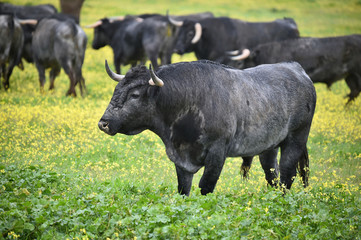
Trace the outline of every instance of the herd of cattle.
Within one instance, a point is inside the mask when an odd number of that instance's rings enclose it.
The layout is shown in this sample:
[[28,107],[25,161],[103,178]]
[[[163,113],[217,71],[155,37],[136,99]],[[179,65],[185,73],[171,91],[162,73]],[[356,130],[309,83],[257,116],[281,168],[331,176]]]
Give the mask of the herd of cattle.
[[[183,54],[189,52],[194,52],[197,58],[209,60],[242,69],[263,64],[292,61],[299,62],[314,82],[323,82],[329,86],[334,82],[344,78],[350,89],[349,102],[357,97],[361,90],[361,35],[355,35],[327,38],[310,38],[300,37],[297,25],[293,19],[289,18],[280,19],[270,22],[248,22],[226,17],[216,17],[210,12],[178,16],[154,14],[131,15],[124,17],[103,18],[86,27],[94,29],[94,39],[91,46],[95,49],[108,45],[113,49],[115,70],[119,74],[121,70],[121,65],[131,64],[134,68],[137,64],[144,64],[148,58],[155,69],[159,69],[158,58],[161,65],[170,64],[172,53]],[[3,85],[5,89],[9,89],[9,78],[15,66],[23,67],[22,58],[29,62],[34,62],[38,70],[40,85],[42,91],[45,80],[45,68],[51,68],[50,77],[50,88],[54,88],[54,80],[62,67],[69,77],[71,83],[67,95],[76,95],[75,86],[79,84],[82,95],[85,88],[85,82],[82,73],[82,68],[87,41],[87,36],[79,25],[77,19],[57,12],[56,8],[50,4],[33,6],[19,6],[6,3],[0,3],[0,30],[1,34],[0,45],[0,74],[4,78]]]
[[[226,157],[243,157],[242,172],[246,177],[254,156],[258,155],[268,183],[273,186],[280,185],[290,190],[298,169],[302,178],[304,186],[308,186],[309,163],[307,147],[307,141],[316,105],[316,95],[313,82],[324,82],[329,86],[334,82],[344,78],[351,90],[348,103],[357,97],[361,90],[361,35],[356,35],[328,38],[301,38],[294,19],[286,18],[268,22],[248,22],[225,17],[214,17],[211,12],[197,14],[178,16],[151,14],[101,19],[86,27],[94,29],[93,49],[98,49],[109,44],[113,50],[116,73],[111,71],[106,61],[106,70],[109,76],[118,82],[109,105],[98,124],[99,128],[107,134],[114,135],[118,133],[133,135],[148,129],[157,134],[165,145],[167,155],[176,167],[179,193],[189,195],[194,174],[204,166],[204,172],[199,184],[202,194],[213,192],[222,170]],[[15,65],[22,67],[22,59],[35,63],[38,70],[41,90],[45,83],[45,68],[50,68],[50,88],[54,88],[54,80],[63,67],[71,82],[67,95],[76,96],[75,86],[79,84],[82,95],[85,89],[85,81],[82,74],[82,67],[88,38],[75,19],[59,13],[50,5],[41,5],[29,7],[0,3],[0,50],[0,72],[4,77],[3,86],[9,89],[9,78]],[[193,51],[200,61],[170,64],[172,53],[182,54]],[[133,65],[126,75],[121,75],[120,65]],[[147,69],[143,64],[149,59],[153,68]],[[281,153],[279,166],[276,158],[279,148]]]

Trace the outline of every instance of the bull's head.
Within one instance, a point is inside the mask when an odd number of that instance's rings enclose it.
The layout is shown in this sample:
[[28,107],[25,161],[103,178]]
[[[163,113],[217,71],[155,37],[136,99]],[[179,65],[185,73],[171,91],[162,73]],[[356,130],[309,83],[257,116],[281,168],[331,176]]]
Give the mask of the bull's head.
[[100,129],[110,135],[114,135],[117,133],[121,133],[129,135],[137,134],[146,129],[149,129],[153,120],[152,116],[154,115],[155,109],[155,99],[152,97],[156,91],[158,87],[162,87],[164,83],[154,72],[150,66],[149,70],[144,66],[135,67],[127,72],[126,76],[117,74],[111,71],[106,60],[105,64],[106,70],[110,78],[119,82],[116,87],[109,105],[99,122],[98,125]]
[[115,22],[124,20],[125,16],[117,16],[119,17],[104,18],[95,22],[95,23],[85,26],[85,28],[93,28],[94,30],[94,36],[92,44],[92,48],[94,49],[98,49],[110,44],[110,40],[109,37],[110,33],[114,31],[114,29],[111,29],[110,24]]
[[107,18],[105,18],[100,20],[90,25],[86,26],[86,28],[93,28],[94,30],[94,35],[92,44],[92,48],[94,49],[98,49],[103,47],[110,43],[110,40],[107,35],[107,28],[110,23],[109,19]]
[[[202,25],[193,21],[185,21],[179,22],[178,20],[177,24],[174,20],[169,20],[173,25],[178,24],[175,26],[180,26],[179,34],[175,45],[175,49],[174,51],[179,54],[181,54],[192,51],[195,44],[198,43],[202,36]],[[171,19],[170,16],[169,19]]]

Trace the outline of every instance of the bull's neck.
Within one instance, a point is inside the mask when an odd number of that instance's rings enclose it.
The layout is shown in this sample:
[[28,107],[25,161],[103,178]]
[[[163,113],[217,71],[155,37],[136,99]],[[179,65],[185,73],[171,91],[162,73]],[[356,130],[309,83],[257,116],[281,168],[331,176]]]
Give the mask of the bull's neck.
[[149,130],[158,135],[166,146],[169,144],[170,134],[170,128],[171,126],[165,122],[162,118],[154,118],[153,121],[152,126],[149,127]]

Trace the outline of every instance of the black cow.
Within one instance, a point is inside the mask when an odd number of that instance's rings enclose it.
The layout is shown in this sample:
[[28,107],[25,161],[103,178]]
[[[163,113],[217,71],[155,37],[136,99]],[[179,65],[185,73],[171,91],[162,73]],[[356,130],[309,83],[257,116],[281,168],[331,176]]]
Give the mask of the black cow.
[[66,95],[71,95],[76,96],[75,85],[79,83],[81,93],[83,96],[83,86],[85,90],[85,82],[82,73],[82,69],[87,41],[86,35],[79,25],[76,24],[75,21],[69,18],[64,18],[63,14],[58,16],[59,17],[44,18],[39,21],[33,36],[32,48],[34,56],[34,61],[38,70],[41,90],[42,92],[45,81],[45,69],[51,68],[50,75],[50,89],[54,89],[54,81],[56,77],[60,72],[62,67],[70,79],[70,87]]
[[43,18],[48,16],[57,12],[56,8],[53,5],[49,4],[44,4],[32,6],[28,5],[23,6],[21,5],[15,5],[7,3],[0,3],[0,12],[3,13],[11,13],[15,14],[17,18],[22,19],[34,19]]
[[[95,50],[108,45],[112,47],[114,55],[114,64],[117,73],[120,73],[120,65],[132,64],[133,67],[140,62],[145,62],[146,58],[149,59],[154,67],[158,69],[158,58],[161,58],[161,65],[167,64],[171,63],[171,58],[178,29],[168,22],[168,17],[157,14],[144,14],[140,15],[127,16],[126,18],[121,20],[104,18],[89,26],[90,27],[94,27],[94,38],[92,46]],[[188,19],[197,20],[213,16],[213,14],[208,12],[200,13],[173,17],[178,21]]]
[[299,37],[299,32],[296,24],[294,20],[289,18],[280,19],[270,22],[248,22],[225,17],[218,18],[206,18],[197,22],[193,21],[184,21],[181,26],[178,38],[175,47],[175,53],[182,54],[194,51],[197,58],[200,59],[207,59],[222,63],[228,63],[223,61],[225,52],[236,49],[251,49],[260,44],[263,43],[288,39],[297,38]]
[[7,14],[14,14],[20,21],[23,30],[24,36],[24,43],[22,53],[22,57],[28,62],[33,62],[32,43],[32,35],[35,29],[35,25],[33,23],[29,24],[21,20],[28,19],[32,19],[39,20],[43,18],[57,13],[56,9],[53,5],[49,4],[44,4],[31,6],[27,6],[15,5],[7,3],[0,3],[0,14],[6,13]]
[[19,23],[16,18],[11,15],[0,15],[0,76],[0,80],[3,76],[3,85],[6,91],[9,87],[9,80],[12,73],[14,67],[20,63],[21,59],[21,52],[24,42],[24,37],[23,32]]
[[[296,174],[296,166],[299,165],[304,185],[308,184],[308,157],[306,144],[316,104],[316,94],[312,82],[298,63],[285,63],[261,66],[245,70],[239,70],[208,61],[178,63],[163,66],[155,73],[142,66],[131,69],[124,77],[112,72],[106,63],[106,68],[110,77],[119,81],[109,105],[98,124],[100,129],[110,135],[121,134],[134,135],[148,129],[157,134],[165,145],[167,154],[176,167],[179,193],[189,195],[194,174],[204,165],[204,172],[199,184],[202,194],[213,192],[226,158],[240,156],[249,160],[255,155],[259,155],[268,183],[274,186],[279,171],[281,185],[289,189]],[[282,148],[279,168],[277,161],[278,148]]]
[[320,38],[302,38],[265,44],[259,46],[253,50],[248,58],[243,61],[237,63],[240,68],[246,68],[268,63],[274,63],[286,61],[295,61],[301,64],[314,83],[319,82],[325,83],[329,87],[337,80],[345,79],[351,91],[348,97],[348,103],[357,97],[361,90],[361,35],[351,35],[347,36]]
[[94,36],[92,44],[92,49],[98,49],[108,45],[113,49],[114,59],[114,64],[117,74],[121,72],[120,65],[126,65],[130,64],[134,66],[140,61],[145,63],[145,55],[144,50],[142,44],[141,33],[141,25],[140,25],[143,20],[142,18],[132,17],[128,17],[128,18],[120,20],[104,18],[87,27],[94,28]]
[[[143,46],[147,55],[151,62],[153,67],[156,69],[158,68],[158,64],[157,59],[160,58],[161,60],[161,65],[170,64],[173,51],[177,37],[179,32],[179,28],[170,21],[167,12],[167,16],[157,16],[146,18],[142,24],[143,38]],[[215,17],[211,12],[204,12],[202,13],[198,13],[185,15],[173,16],[171,18],[178,22],[188,20],[197,21],[206,18]]]

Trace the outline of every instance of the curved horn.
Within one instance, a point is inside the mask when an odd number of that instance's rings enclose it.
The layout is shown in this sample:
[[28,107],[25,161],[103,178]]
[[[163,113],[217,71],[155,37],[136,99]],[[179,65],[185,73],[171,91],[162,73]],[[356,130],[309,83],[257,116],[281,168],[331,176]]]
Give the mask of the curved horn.
[[108,18],[109,19],[109,23],[110,21],[111,23],[115,21],[121,21],[125,19],[125,16],[117,16]]
[[26,24],[36,25],[38,22],[38,20],[34,19],[28,19],[20,20],[19,18],[18,22],[19,20],[19,23],[23,25]]
[[150,78],[149,83],[151,85],[159,86],[160,87],[164,86],[164,82],[158,77],[157,77],[152,68],[152,66],[150,63],[149,68],[151,76],[151,80]]
[[226,51],[227,54],[230,55],[234,56],[239,54],[239,50],[235,50],[233,51]]
[[145,19],[141,18],[138,17],[134,19],[138,22],[143,22],[144,20]]
[[85,28],[95,28],[101,25],[102,23],[101,19],[100,21],[99,19],[98,21],[90,25],[85,26]]
[[178,21],[172,18],[168,13],[168,10],[167,12],[167,16],[168,20],[171,24],[175,26],[180,27],[183,25],[183,21]]
[[200,23],[196,23],[195,26],[195,35],[192,40],[191,43],[193,44],[197,43],[200,39],[202,34],[202,27]]
[[117,73],[112,72],[108,65],[107,60],[105,60],[105,65],[106,71],[109,76],[109,77],[118,82],[122,80],[125,76],[126,75],[115,74]]
[[241,55],[234,56],[229,58],[232,60],[238,61],[243,60],[249,57],[250,53],[250,50],[248,49],[243,49],[243,50]]

